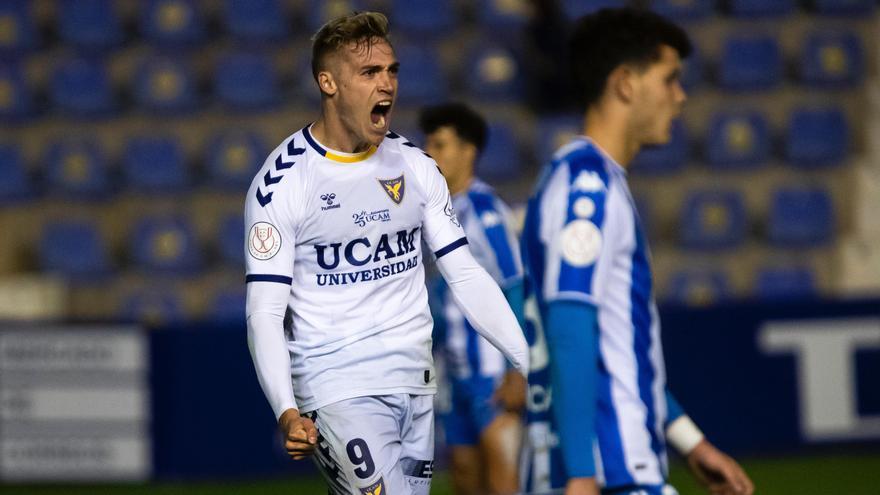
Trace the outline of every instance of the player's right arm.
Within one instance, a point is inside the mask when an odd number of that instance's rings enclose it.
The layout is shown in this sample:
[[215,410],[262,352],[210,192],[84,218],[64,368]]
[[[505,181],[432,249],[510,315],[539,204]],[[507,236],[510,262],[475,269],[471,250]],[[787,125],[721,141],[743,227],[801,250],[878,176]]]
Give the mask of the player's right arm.
[[[300,459],[312,453],[317,442],[317,432],[311,420],[300,416],[293,391],[290,369],[291,365],[283,324],[292,282],[295,245],[295,218],[291,204],[293,196],[276,182],[263,180],[263,175],[258,175],[248,193],[245,206],[246,244],[245,248],[247,295],[246,309],[249,347],[260,385],[275,414],[285,439],[285,448],[294,459]],[[266,166],[271,167],[272,154]]]

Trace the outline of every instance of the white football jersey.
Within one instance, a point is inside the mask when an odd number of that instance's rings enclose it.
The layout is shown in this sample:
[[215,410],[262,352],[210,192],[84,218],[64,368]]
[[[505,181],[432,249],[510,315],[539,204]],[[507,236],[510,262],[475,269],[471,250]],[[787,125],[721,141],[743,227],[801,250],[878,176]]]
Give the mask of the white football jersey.
[[468,243],[453,210],[446,183],[433,160],[404,138],[390,132],[380,145],[358,155],[331,151],[316,141],[307,127],[292,135],[272,152],[250,186],[246,201],[247,282],[289,283],[290,291],[286,334],[294,392],[300,411],[311,411],[345,398],[398,393],[433,394],[437,388],[431,353],[431,319],[424,280],[422,241],[439,257]]

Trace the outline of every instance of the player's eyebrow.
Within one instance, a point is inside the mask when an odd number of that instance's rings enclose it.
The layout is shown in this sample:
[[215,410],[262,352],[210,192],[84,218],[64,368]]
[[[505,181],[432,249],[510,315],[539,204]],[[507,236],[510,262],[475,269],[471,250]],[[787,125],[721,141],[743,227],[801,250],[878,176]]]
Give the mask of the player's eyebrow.
[[[385,66],[377,64],[372,65],[366,65],[361,67],[361,72],[377,72],[383,70]],[[400,64],[399,62],[395,62],[388,66],[387,67],[390,72],[395,72],[399,70]]]

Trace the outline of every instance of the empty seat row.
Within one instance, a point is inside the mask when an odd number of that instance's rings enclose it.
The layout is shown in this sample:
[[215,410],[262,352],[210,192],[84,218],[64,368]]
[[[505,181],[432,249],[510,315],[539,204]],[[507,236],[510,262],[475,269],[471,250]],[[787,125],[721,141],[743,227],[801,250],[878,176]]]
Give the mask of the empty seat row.
[[[671,275],[667,289],[661,294],[663,302],[699,307],[728,302],[736,298],[728,273],[721,269],[692,269],[679,270]],[[780,301],[785,300],[808,299],[818,297],[820,292],[814,271],[810,265],[790,264],[785,266],[770,265],[759,267],[752,275],[751,286],[747,298],[752,299]]]
[[[781,17],[795,14],[799,6],[819,15],[852,17],[871,14],[876,10],[876,3],[871,0],[712,0],[653,0],[647,3],[656,12],[676,20],[697,20],[704,19],[715,13],[722,13],[743,18],[770,17]],[[561,3],[568,18],[575,18],[581,15],[592,12],[604,7],[619,7],[627,3],[623,0],[563,0]]]

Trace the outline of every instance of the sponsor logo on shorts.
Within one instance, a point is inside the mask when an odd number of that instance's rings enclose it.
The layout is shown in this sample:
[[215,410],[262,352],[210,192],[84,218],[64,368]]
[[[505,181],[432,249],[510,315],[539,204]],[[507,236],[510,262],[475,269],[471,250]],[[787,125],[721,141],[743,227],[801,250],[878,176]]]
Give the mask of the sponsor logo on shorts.
[[385,495],[384,479],[380,477],[378,481],[367,487],[363,488],[359,488],[361,495]]

